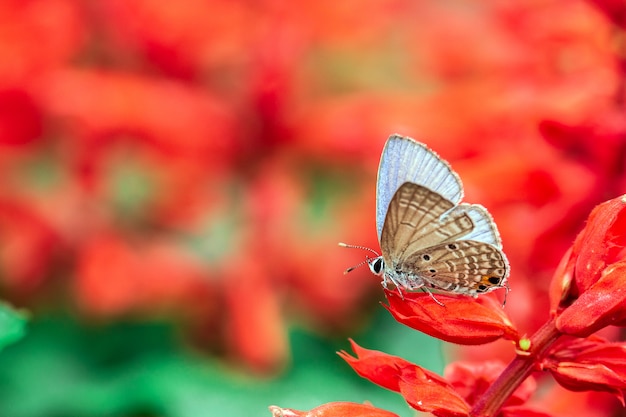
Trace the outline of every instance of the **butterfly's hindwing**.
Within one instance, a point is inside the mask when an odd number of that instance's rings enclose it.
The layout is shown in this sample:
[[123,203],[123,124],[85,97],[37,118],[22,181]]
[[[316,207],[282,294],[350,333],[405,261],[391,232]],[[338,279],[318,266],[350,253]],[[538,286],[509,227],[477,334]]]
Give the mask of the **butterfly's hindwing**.
[[485,293],[504,286],[509,270],[508,263],[502,252],[493,246],[479,241],[462,240],[430,247],[413,253],[397,266],[402,270],[408,271],[419,276],[426,283],[433,287],[452,292],[470,295]]

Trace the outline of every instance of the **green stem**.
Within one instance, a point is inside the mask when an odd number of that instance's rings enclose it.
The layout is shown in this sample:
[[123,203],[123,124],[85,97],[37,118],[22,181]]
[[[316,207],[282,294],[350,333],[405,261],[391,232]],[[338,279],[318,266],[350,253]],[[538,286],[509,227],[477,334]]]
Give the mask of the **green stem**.
[[551,319],[542,326],[531,338],[530,350],[519,355],[512,361],[498,378],[488,389],[484,394],[474,405],[469,416],[480,417],[490,417],[495,416],[504,403],[511,395],[536,368],[536,366],[550,346],[562,335],[556,328],[554,319]]

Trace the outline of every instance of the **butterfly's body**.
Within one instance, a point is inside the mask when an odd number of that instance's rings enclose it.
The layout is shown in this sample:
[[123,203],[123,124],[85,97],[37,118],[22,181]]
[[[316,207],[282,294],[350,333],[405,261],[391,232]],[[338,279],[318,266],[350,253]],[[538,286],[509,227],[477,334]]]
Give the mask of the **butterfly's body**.
[[377,228],[382,256],[368,260],[371,271],[383,278],[382,284],[386,287],[390,281],[399,289],[412,290],[423,288],[432,288],[448,292],[474,296],[507,286],[506,281],[509,271],[509,264],[503,252],[499,235],[495,223],[485,208],[476,204],[460,203],[463,193],[461,181],[449,164],[424,145],[406,137],[391,135],[384,148],[378,173],[377,188]]

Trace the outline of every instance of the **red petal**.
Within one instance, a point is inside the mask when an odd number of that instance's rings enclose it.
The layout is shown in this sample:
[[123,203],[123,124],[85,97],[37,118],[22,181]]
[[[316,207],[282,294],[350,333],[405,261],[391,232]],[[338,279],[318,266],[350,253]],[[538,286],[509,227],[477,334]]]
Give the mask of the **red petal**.
[[519,335],[500,305],[490,297],[482,297],[476,300],[466,297],[455,297],[437,294],[437,298],[444,306],[437,304],[428,293],[414,293],[406,294],[401,299],[395,292],[385,291],[390,305],[386,307],[397,321],[415,329],[445,341],[467,345],[483,344],[502,338],[518,341]]
[[564,387],[572,391],[599,391],[608,392],[615,395],[620,402],[624,405],[624,390],[626,390],[626,380],[604,365],[588,365],[570,362],[560,362],[555,368],[550,370],[556,381]]
[[568,385],[563,385],[572,390],[587,390],[591,389],[598,390],[607,390],[602,388],[606,386],[616,389],[626,389],[626,381],[606,366],[597,364],[593,365],[589,364],[582,364],[570,362],[561,362],[551,371],[558,381],[567,381]]
[[273,417],[398,417],[397,414],[365,404],[346,402],[334,402],[321,405],[309,411],[301,411],[290,409],[286,409],[276,406],[269,407]]
[[351,340],[352,347],[358,358],[354,358],[344,351],[338,353],[359,375],[383,387],[393,391],[401,392],[398,384],[401,376],[411,379],[409,376],[422,380],[427,380],[443,386],[450,386],[444,379],[437,375],[397,356],[389,355],[383,352],[363,348],[359,346]]
[[[546,358],[545,368],[550,370],[557,369],[564,363],[569,364],[574,363],[581,367],[585,367],[589,369],[600,369],[600,376],[603,373],[609,373],[611,377],[622,381],[626,381],[626,342],[607,342],[602,339],[594,337],[583,339],[574,339],[570,337],[564,337],[556,345],[551,348],[552,353]],[[618,384],[614,388],[620,388]]]
[[557,362],[564,361],[589,362],[596,362],[622,364],[626,364],[626,342],[610,342],[597,336],[593,335],[585,339],[570,337],[569,336],[560,338],[551,348],[550,357],[554,358]]
[[580,353],[576,357],[576,362],[592,362],[604,364],[619,374],[626,380],[626,345],[623,341],[622,343],[606,343],[603,345],[588,349]]
[[613,393],[621,402],[624,406],[624,396],[623,392],[626,388],[626,380],[606,366],[597,364],[596,365],[582,364],[570,362],[560,362],[553,368],[549,369],[558,383],[569,390],[576,391],[584,391],[589,390]]
[[585,338],[578,338],[570,336],[564,336],[558,339],[550,348],[548,357],[553,358],[556,362],[565,361],[573,361],[573,359],[578,357],[585,352],[592,351],[599,347],[603,347],[608,343],[606,340],[595,335]]
[[599,279],[603,270],[608,263],[612,262],[626,244],[626,215],[625,211],[626,205],[626,195],[603,203],[594,208],[589,216],[587,224],[583,231],[578,235],[574,244],[572,256],[576,258],[575,281],[580,293],[584,292]]
[[626,314],[626,261],[622,261],[607,268],[600,279],[586,291],[557,317],[556,324],[559,331],[567,334],[585,337],[608,325],[615,324],[622,325]]
[[414,379],[411,381],[406,381],[402,379],[399,384],[401,393],[409,405],[419,411],[432,413],[438,416],[467,416],[470,410],[470,406],[464,401],[462,397],[452,390],[441,386],[424,381],[418,381]]
[[339,352],[340,356],[346,360],[359,375],[379,385],[402,394],[410,405],[418,410],[432,412],[437,415],[446,416],[468,415],[469,406],[447,381],[441,377],[401,358],[376,351],[362,348],[351,341],[354,350],[359,358],[352,357],[345,352]]
[[398,384],[399,370],[407,364],[408,362],[401,358],[394,356],[385,354],[381,352],[364,349],[359,347],[355,342],[351,340],[352,347],[357,355],[356,359],[343,350],[337,353],[361,376],[387,389],[398,392],[400,391]]
[[576,258],[572,256],[573,251],[571,247],[562,258],[554,274],[550,284],[549,291],[550,306],[551,314],[555,315],[561,306],[568,306],[571,302],[570,298],[575,299],[579,294],[572,294],[573,287],[572,286],[574,275],[576,262]]

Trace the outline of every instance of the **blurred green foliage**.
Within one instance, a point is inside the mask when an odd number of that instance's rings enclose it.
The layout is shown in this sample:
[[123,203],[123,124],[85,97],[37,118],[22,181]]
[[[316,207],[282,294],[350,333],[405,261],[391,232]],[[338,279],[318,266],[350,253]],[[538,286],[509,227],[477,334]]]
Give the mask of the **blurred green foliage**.
[[15,310],[8,305],[0,302],[0,351],[6,346],[17,341],[24,336],[26,323],[26,314]]
[[[414,415],[400,396],[360,378],[336,355],[336,351],[350,348],[347,339],[325,339],[301,329],[292,329],[290,334],[293,351],[292,366],[282,375],[273,379],[260,379],[234,371],[181,343],[174,326],[162,323],[116,323],[112,325],[82,325],[65,316],[34,319],[25,338],[4,350],[0,355],[0,404],[2,417],[111,416],[144,416],[195,417],[220,415],[237,416],[269,416],[268,406],[273,404],[298,409],[309,409],[330,401],[371,402],[375,405],[395,412],[404,417]],[[439,341],[405,328],[392,320],[381,308],[367,332],[353,337],[363,347],[382,350],[414,361],[432,370],[441,371],[443,365]]]

